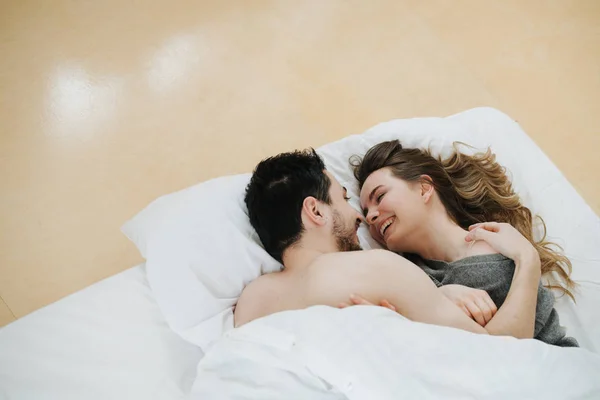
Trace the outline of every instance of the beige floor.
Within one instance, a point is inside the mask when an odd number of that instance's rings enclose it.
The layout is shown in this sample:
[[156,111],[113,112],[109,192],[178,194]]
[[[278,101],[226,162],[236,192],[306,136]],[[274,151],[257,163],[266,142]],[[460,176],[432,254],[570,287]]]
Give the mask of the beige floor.
[[101,279],[128,268],[141,260],[133,246],[120,234],[118,226],[155,197],[218,175],[249,171],[260,158],[283,150],[324,144],[391,118],[446,115],[483,104],[499,108],[516,118],[562,170],[596,212],[600,212],[600,185],[598,181],[600,137],[600,1],[488,1],[352,0],[256,1],[52,1],[4,0],[0,6],[0,139],[2,180],[0,198],[0,326]]

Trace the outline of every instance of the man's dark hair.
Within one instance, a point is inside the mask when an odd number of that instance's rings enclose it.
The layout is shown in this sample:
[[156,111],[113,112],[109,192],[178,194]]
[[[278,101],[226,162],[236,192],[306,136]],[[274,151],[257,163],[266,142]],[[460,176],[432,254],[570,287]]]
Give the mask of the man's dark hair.
[[303,204],[305,198],[311,196],[324,203],[331,204],[329,193],[331,182],[325,172],[325,166],[323,161],[313,148],[308,150],[283,153],[263,160],[257,166],[246,189],[245,201],[251,223],[268,253],[281,263],[284,251],[299,240],[304,229],[301,218],[301,212]]

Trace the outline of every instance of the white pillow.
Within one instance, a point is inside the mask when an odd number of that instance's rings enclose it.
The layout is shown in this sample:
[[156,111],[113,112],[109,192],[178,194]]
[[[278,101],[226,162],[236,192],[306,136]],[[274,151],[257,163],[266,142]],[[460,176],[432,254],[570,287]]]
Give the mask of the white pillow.
[[250,178],[250,174],[217,178],[181,191],[161,197],[153,202],[122,227],[122,231],[134,242],[147,261],[146,266],[149,281],[160,307],[172,329],[205,350],[211,340],[220,336],[224,326],[233,326],[232,309],[245,285],[262,274],[279,270],[282,266],[263,249],[256,233],[250,224],[244,201],[245,188]]
[[[233,327],[233,307],[245,285],[262,274],[278,270],[281,265],[265,252],[249,222],[243,198],[250,174],[215,179],[157,199],[123,226],[122,230],[136,245],[146,259],[148,278],[157,300],[171,327],[182,336],[205,349],[225,331]],[[545,155],[509,117],[492,108],[478,108],[445,118],[421,118],[391,121],[377,125],[361,135],[355,135],[321,147],[318,151],[323,157],[328,169],[349,191],[352,203],[358,210],[358,189],[348,161],[353,154],[362,155],[372,146],[385,140],[399,139],[405,147],[430,148],[434,154],[449,154],[453,141],[462,141],[480,149],[491,146],[501,164],[507,167],[513,179],[513,183],[525,204],[545,217],[550,237],[559,241],[574,262],[574,279],[600,283],[600,221]],[[593,323],[598,313],[593,305],[600,299],[600,292],[592,285],[576,309],[564,298],[562,306],[569,314],[566,325],[585,327],[588,332],[573,333],[587,348],[593,348],[593,340],[581,337],[600,337],[600,323]],[[364,249],[377,247],[364,226],[358,231]]]

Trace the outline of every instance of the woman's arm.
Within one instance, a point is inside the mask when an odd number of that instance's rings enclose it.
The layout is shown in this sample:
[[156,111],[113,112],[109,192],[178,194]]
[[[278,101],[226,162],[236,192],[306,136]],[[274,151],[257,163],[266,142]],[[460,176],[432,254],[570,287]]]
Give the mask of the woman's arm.
[[539,257],[525,259],[523,260],[515,260],[515,264],[516,268],[510,288],[503,306],[498,310],[496,314],[486,325],[486,329],[496,335],[504,335],[513,336],[517,338],[533,338],[535,326],[535,321],[538,289],[539,285],[541,270]]
[[[483,329],[464,314],[459,308],[442,295],[431,281],[417,266],[390,252],[376,253],[368,252],[374,264],[357,277],[350,273],[351,269],[346,269],[345,279],[356,288],[354,293],[358,293],[374,303],[380,303],[387,298],[399,313],[415,321],[455,327],[473,332],[521,338],[532,338],[534,329],[538,287],[541,273],[540,260],[534,248],[518,231],[508,224],[487,223],[482,225],[474,226],[465,241],[484,240],[497,251],[514,260],[516,267],[511,287],[504,303]],[[370,304],[357,295],[350,299],[353,304]]]
[[534,333],[538,289],[541,276],[541,266],[539,256],[534,247],[513,227],[509,224],[492,222],[473,225],[465,239],[468,243],[477,240],[483,240],[500,253],[513,260],[515,264],[515,271],[509,292],[503,305],[485,327],[489,332],[498,335],[508,335],[520,338],[532,338]]
[[[436,283],[440,292],[458,307],[470,318],[483,327],[491,320],[497,311],[497,308],[494,302],[485,290],[477,289],[458,284],[451,284],[440,286]],[[375,305],[358,296],[355,295],[350,297],[348,302],[343,302],[338,305],[339,308],[345,308],[354,305]],[[396,308],[386,299],[382,299],[378,305],[396,311]]]

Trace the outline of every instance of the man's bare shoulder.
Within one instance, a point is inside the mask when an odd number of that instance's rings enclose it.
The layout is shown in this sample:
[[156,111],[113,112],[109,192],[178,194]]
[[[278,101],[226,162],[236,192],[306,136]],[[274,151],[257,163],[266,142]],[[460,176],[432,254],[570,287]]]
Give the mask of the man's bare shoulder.
[[389,300],[391,295],[403,288],[404,282],[410,281],[415,275],[424,274],[417,266],[404,258],[392,252],[385,250],[369,250],[352,252],[334,253],[322,255],[309,266],[309,274],[308,297],[313,304],[322,304],[335,307],[344,302],[348,302],[350,295],[357,294],[372,302],[377,303],[385,298]]
[[369,250],[346,252],[329,253],[321,256],[313,263],[313,269],[322,271],[329,270],[339,271],[344,269],[348,270],[349,268],[356,269],[368,268],[374,266],[385,264],[410,263],[409,261],[395,253],[382,249]]
[[393,268],[414,267],[414,264],[395,253],[381,249],[332,253],[325,254],[321,256],[316,260],[312,264],[309,271],[310,278],[313,288],[320,288],[323,284],[327,285],[331,282],[336,282],[340,284],[350,282],[355,283],[364,280],[372,278],[372,274],[384,273],[384,269]]
[[250,282],[244,289],[239,299],[238,303],[247,301],[248,300],[255,300],[255,297],[264,298],[268,297],[270,293],[271,294],[276,293],[275,289],[277,286],[277,282],[281,280],[279,278],[280,272],[274,272],[265,274]]
[[277,290],[280,273],[276,272],[262,275],[248,284],[243,290],[236,305],[234,316],[236,327],[259,317],[266,312],[266,306],[272,302],[274,297],[278,296],[279,292]]

